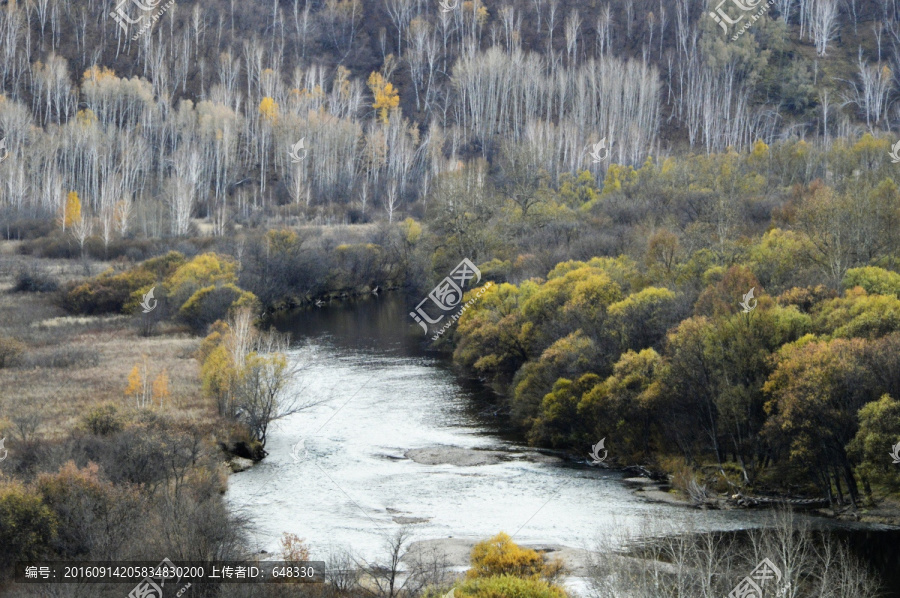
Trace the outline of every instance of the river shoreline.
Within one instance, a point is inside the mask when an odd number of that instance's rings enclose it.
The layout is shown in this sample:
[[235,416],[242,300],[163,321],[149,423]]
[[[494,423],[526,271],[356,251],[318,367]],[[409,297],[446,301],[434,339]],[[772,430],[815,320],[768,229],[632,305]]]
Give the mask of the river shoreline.
[[[686,508],[728,510],[770,509],[779,508],[778,500],[782,498],[786,501],[792,500],[786,497],[766,497],[773,502],[765,504],[753,504],[753,498],[724,495],[709,496],[704,502],[696,502],[673,490],[669,483],[642,476],[635,476],[620,480],[636,497],[642,500]],[[509,457],[506,452],[464,449],[452,446],[436,446],[406,451],[405,456],[421,464],[431,465],[448,464],[461,467],[497,463]],[[894,501],[886,500],[875,506],[865,507],[855,512],[849,507],[835,509],[828,507],[805,507],[801,505],[792,505],[793,509],[826,518],[844,521],[900,526],[900,505]],[[520,459],[536,463],[571,463],[580,464],[586,461],[559,454],[549,454],[545,449],[535,449],[521,455]],[[634,468],[620,468],[605,465],[609,470],[623,473],[633,471]]]
[[[250,518],[252,547],[277,553],[282,534],[289,533],[304,539],[318,558],[350,551],[369,562],[384,554],[385,540],[405,528],[414,551],[441,548],[454,574],[462,574],[468,566],[472,546],[501,532],[509,533],[516,543],[562,559],[571,572],[565,585],[582,596],[588,554],[620,555],[621,541],[663,533],[740,534],[770,526],[771,509],[691,504],[689,499],[671,491],[666,479],[637,467],[591,466],[584,455],[531,447],[491,407],[498,398],[487,386],[462,374],[443,353],[428,349],[418,337],[409,335],[409,316],[401,297],[388,293],[373,299],[273,314],[273,326],[297,339],[290,353],[305,364],[302,392],[334,399],[279,422],[270,433],[266,458],[230,478],[226,501]],[[852,534],[857,545],[883,547],[893,543],[897,534],[853,521],[846,524],[827,517],[809,517],[801,513],[797,520],[831,535]],[[891,570],[866,551],[864,557],[882,572]],[[307,451],[300,461],[291,455],[301,439]]]

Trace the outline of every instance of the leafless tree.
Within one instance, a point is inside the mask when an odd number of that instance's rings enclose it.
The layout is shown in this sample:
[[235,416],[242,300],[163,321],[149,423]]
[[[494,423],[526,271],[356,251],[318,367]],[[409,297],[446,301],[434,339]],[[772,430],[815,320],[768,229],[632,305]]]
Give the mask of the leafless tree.
[[384,540],[384,558],[371,562],[359,561],[357,566],[362,573],[365,581],[356,588],[361,595],[382,598],[396,598],[402,596],[419,596],[426,587],[445,587],[448,578],[449,568],[445,554],[437,549],[411,550],[412,532],[407,528],[401,528]]
[[567,45],[568,61],[570,65],[576,64],[578,57],[578,37],[581,24],[581,20],[577,10],[572,10],[567,17],[564,28]]
[[[588,571],[592,598],[612,598],[625,595],[637,598],[673,598],[687,596],[714,598],[726,595],[765,559],[772,562],[782,575],[778,585],[773,588],[776,578],[772,576],[764,589],[767,596],[779,594],[788,598],[829,598],[874,597],[879,590],[877,580],[842,546],[827,537],[816,537],[790,510],[773,511],[766,527],[749,531],[746,541],[739,541],[736,536],[701,532],[656,520],[644,520],[636,531],[628,532],[625,527],[619,527],[599,538],[590,556]],[[641,547],[631,555],[623,554],[622,546]]]
[[397,31],[397,51],[398,55],[402,55],[402,41],[405,36],[404,31],[408,26],[412,18],[415,8],[414,0],[384,0],[386,10]]
[[812,17],[811,27],[817,51],[817,55],[821,57],[826,56],[827,49],[830,42],[834,40],[838,31],[838,18],[839,14],[837,0],[813,0]]
[[80,218],[73,222],[70,231],[71,234],[78,244],[79,246],[82,259],[85,259],[84,247],[86,240],[92,235],[93,229],[93,220],[89,217],[83,211]]
[[865,115],[866,123],[870,130],[879,124],[886,115],[889,97],[893,89],[893,81],[891,71],[884,65],[870,66],[864,62],[860,51],[858,62],[858,84],[848,83],[849,93],[843,94],[844,105],[855,104]]

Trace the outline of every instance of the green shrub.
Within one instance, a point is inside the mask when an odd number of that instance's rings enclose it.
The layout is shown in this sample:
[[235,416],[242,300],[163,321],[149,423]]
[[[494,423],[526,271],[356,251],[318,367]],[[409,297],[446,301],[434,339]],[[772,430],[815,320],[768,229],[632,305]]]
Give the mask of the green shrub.
[[847,448],[848,455],[857,466],[857,472],[867,487],[872,483],[880,484],[893,491],[900,489],[900,474],[894,464],[885,457],[889,446],[893,448],[897,439],[900,435],[900,401],[895,400],[889,394],[884,394],[879,400],[869,402],[858,411],[859,429]]
[[101,476],[99,466],[91,461],[83,468],[78,468],[73,461],[68,461],[55,473],[40,473],[37,478],[36,487],[43,500],[53,513],[57,522],[56,536],[51,546],[63,559],[84,557],[116,535],[123,533],[130,527],[133,514],[129,509],[135,509],[139,503],[139,491],[135,488],[124,486],[116,487]]
[[209,286],[196,291],[182,306],[179,311],[179,319],[197,332],[204,332],[214,321],[226,319],[233,308],[248,306],[258,310],[258,301],[252,293],[243,290],[231,283],[218,286]]
[[93,408],[81,418],[81,425],[92,434],[98,436],[105,436],[120,431],[123,427],[123,422],[117,407],[113,404],[103,404]]
[[53,539],[58,525],[55,516],[49,507],[43,503],[39,494],[27,489],[23,485],[14,482],[0,485],[0,560],[0,566],[9,566],[18,560],[32,560],[40,557]]
[[63,305],[70,312],[84,314],[117,313],[133,311],[139,304],[142,294],[164,279],[174,274],[186,261],[183,255],[174,251],[162,256],[153,258],[134,268],[118,274],[107,272],[85,282],[72,286],[64,296]]
[[204,253],[181,265],[169,276],[167,276],[166,285],[172,296],[186,295],[184,301],[198,289],[219,283],[237,283],[237,264],[230,258],[213,253]]
[[161,280],[169,277],[180,267],[185,264],[186,260],[184,255],[176,251],[171,251],[164,255],[144,261],[140,266],[141,269],[146,270],[153,274],[156,278]]
[[138,268],[116,275],[105,273],[95,278],[71,287],[63,299],[63,306],[72,313],[87,314],[115,313],[122,312],[133,292],[143,287],[152,285],[156,279],[150,271]]
[[862,287],[869,294],[893,295],[900,297],[900,274],[877,267],[863,267],[861,268],[854,268],[847,271],[842,283],[845,289],[851,289],[857,286]]

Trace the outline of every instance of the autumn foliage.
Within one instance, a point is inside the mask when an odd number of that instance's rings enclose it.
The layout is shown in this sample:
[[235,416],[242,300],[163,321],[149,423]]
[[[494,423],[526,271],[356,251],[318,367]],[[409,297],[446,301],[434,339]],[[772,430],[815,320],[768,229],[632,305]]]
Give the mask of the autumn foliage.
[[368,85],[374,97],[373,107],[377,112],[380,120],[384,123],[388,123],[388,116],[391,111],[399,106],[399,94],[390,82],[386,81],[380,73],[376,72],[372,72],[368,79]]
[[560,561],[547,562],[537,551],[522,548],[513,542],[510,536],[502,532],[489,539],[478,543],[472,549],[470,568],[467,572],[465,581],[454,588],[454,595],[469,598],[499,598],[509,596],[518,596],[530,598],[565,598],[566,594],[563,589],[553,584],[554,580],[565,572]]
[[76,223],[81,220],[82,214],[82,208],[80,199],[76,191],[70,191],[67,195],[61,211],[60,221],[63,230],[70,228]]

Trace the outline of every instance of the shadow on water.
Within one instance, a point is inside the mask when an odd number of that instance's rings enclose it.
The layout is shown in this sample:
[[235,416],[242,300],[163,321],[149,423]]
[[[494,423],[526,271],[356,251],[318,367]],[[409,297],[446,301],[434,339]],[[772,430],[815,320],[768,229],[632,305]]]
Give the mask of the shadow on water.
[[281,332],[289,332],[294,341],[310,338],[327,339],[334,347],[400,357],[427,359],[431,367],[453,372],[457,383],[471,400],[466,413],[487,429],[489,434],[507,440],[522,441],[520,437],[509,423],[508,419],[496,408],[499,404],[497,395],[478,379],[467,375],[459,368],[454,366],[451,356],[444,352],[429,349],[429,338],[408,314],[420,299],[400,293],[384,293],[378,296],[373,295],[352,301],[333,301],[319,308],[313,307],[279,312],[270,318],[270,323]]
[[[408,314],[419,299],[398,293],[387,293],[358,300],[343,302],[332,302],[321,307],[280,312],[271,316],[270,323],[278,330],[290,333],[295,343],[311,338],[324,339],[336,347],[349,349],[356,352],[422,359],[431,367],[454,371],[458,384],[470,398],[469,415],[481,422],[486,434],[521,441],[502,417],[492,415],[490,407],[496,404],[494,393],[479,381],[466,376],[454,367],[448,355],[428,349],[428,338]],[[880,575],[885,587],[884,597],[900,598],[900,529],[844,523],[823,519],[820,527],[834,537],[847,543],[854,554]]]

